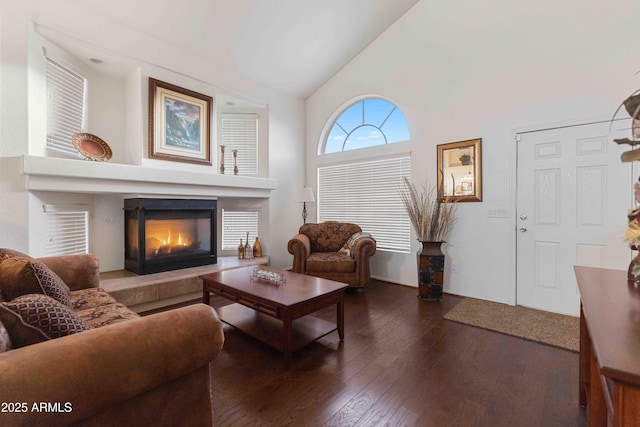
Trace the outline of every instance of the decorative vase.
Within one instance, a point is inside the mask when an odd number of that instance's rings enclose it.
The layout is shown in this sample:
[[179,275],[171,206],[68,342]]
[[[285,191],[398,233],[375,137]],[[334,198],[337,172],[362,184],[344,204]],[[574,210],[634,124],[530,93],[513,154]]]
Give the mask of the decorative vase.
[[237,253],[238,259],[244,259],[245,257],[245,248],[242,242],[242,239],[240,239],[240,245],[238,246]]
[[249,232],[247,232],[247,236],[246,241],[244,248],[244,257],[245,259],[249,259],[253,258],[253,249],[250,243],[249,242]]
[[257,235],[253,246],[253,254],[254,258],[257,258],[262,257],[262,251],[261,244]]
[[442,242],[425,241],[421,241],[422,247],[417,254],[418,262],[418,285],[419,291],[418,298],[422,300],[432,300],[439,301],[442,297],[442,293],[444,277],[444,272],[445,256],[441,249]]

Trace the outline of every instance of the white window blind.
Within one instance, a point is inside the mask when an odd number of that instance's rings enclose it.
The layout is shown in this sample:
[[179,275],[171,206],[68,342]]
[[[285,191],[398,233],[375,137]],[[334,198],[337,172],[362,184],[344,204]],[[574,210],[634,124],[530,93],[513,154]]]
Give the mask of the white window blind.
[[239,175],[258,175],[258,115],[253,113],[249,114],[236,114],[222,113],[221,123],[222,142],[225,146],[225,154],[224,158],[225,170],[225,174],[233,174],[233,167],[234,163],[232,150],[237,149],[237,162]]
[[369,232],[376,239],[378,249],[407,253],[410,249],[410,222],[399,195],[403,177],[410,177],[410,157],[395,158],[321,167],[318,168],[318,222],[333,220],[358,224],[364,232]]
[[222,250],[234,250],[238,248],[241,239],[245,245],[248,231],[249,234],[249,241],[252,246],[258,234],[259,211],[246,211],[222,209]]
[[78,153],[73,146],[71,140],[72,135],[83,130],[85,114],[85,101],[86,79],[74,72],[46,57],[47,123],[47,149],[59,154],[77,157]]
[[47,228],[47,233],[46,252],[47,256],[82,254],[88,253],[88,239],[89,233],[88,226],[89,212],[87,207],[79,206],[70,206],[44,205],[44,211],[46,216]]

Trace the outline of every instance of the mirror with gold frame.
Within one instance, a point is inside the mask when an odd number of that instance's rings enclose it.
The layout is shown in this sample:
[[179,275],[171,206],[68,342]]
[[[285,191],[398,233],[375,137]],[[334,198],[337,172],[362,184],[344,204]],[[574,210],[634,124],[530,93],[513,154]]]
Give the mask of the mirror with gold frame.
[[482,202],[481,138],[437,145],[437,164],[438,172],[437,181],[440,200],[460,202]]

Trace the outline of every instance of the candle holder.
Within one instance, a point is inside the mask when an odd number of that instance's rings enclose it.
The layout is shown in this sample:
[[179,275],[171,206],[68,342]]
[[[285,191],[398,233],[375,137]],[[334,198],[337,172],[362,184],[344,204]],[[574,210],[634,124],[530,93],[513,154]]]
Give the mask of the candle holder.
[[224,159],[225,151],[225,145],[220,145],[221,152],[220,163],[220,173],[223,174],[225,173]]
[[232,150],[234,162],[233,172],[234,170],[234,175],[236,175],[238,174],[237,157],[237,149],[234,149]]

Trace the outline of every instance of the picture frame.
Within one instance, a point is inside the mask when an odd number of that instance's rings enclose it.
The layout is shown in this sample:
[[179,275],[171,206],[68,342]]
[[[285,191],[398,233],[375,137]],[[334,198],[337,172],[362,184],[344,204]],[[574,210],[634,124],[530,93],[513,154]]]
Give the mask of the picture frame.
[[437,180],[438,196],[441,201],[454,202],[482,202],[482,157],[481,148],[482,138],[467,140],[437,145],[437,167],[438,173]]
[[213,98],[172,84],[149,78],[149,158],[206,165],[211,165],[211,122]]

